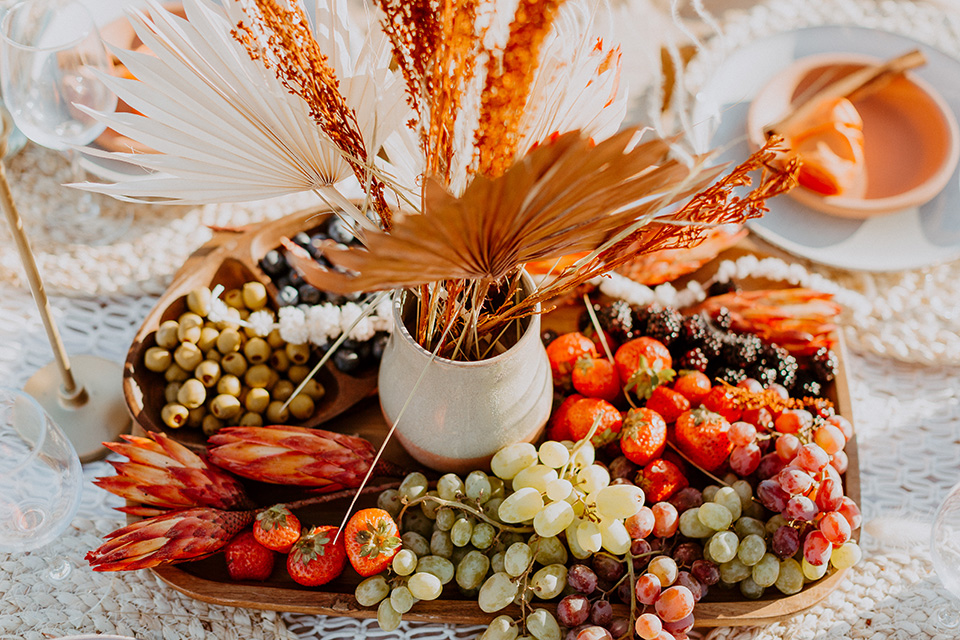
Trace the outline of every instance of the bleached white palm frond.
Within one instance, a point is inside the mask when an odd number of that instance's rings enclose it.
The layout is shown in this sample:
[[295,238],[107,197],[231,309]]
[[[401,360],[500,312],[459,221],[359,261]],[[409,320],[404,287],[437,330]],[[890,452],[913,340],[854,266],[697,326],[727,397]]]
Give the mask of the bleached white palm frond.
[[[342,152],[311,118],[308,105],[299,96],[289,93],[264,62],[251,59],[246,49],[230,33],[243,14],[240,6],[229,1],[224,8],[203,0],[184,0],[185,20],[170,13],[151,0],[149,14],[135,10],[130,17],[137,34],[154,55],[121,50],[114,51],[136,80],[105,76],[105,83],[139,113],[95,114],[104,123],[123,134],[156,150],[158,154],[90,152],[153,171],[149,175],[133,177],[113,184],[84,184],[83,188],[131,201],[162,201],[185,204],[247,201],[312,190],[341,205],[345,202],[335,185],[355,175]],[[386,138],[409,118],[401,83],[389,69],[389,51],[348,31],[345,8],[326,5],[320,0],[315,34],[338,74],[341,92],[354,112],[367,149],[367,158],[356,159],[363,163],[373,162]],[[366,226],[371,224],[355,209],[353,218]]]

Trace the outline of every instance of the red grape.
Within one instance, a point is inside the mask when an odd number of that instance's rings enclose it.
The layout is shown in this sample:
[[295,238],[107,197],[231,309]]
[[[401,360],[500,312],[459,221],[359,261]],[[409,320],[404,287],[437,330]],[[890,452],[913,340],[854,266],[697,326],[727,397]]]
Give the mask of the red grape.
[[859,508],[855,502],[850,498],[845,496],[842,500],[841,506],[836,510],[849,522],[852,531],[859,528],[862,522],[862,516]]
[[852,423],[845,417],[838,415],[829,416],[826,421],[830,424],[837,427],[844,436],[845,440],[849,441],[853,437],[854,431]]
[[620,560],[605,553],[601,552],[593,555],[592,560],[592,568],[600,580],[606,581],[612,584],[620,580],[624,575],[626,568]]
[[820,471],[826,467],[829,462],[829,456],[819,445],[812,443],[802,445],[797,454],[796,462],[803,468],[814,473]]
[[820,531],[814,530],[807,535],[803,544],[803,554],[808,563],[815,566],[820,566],[829,561],[832,550],[832,545]]
[[654,528],[655,520],[654,515],[650,508],[643,506],[638,512],[624,521],[624,525],[633,540],[646,538],[651,534]]
[[643,604],[648,605],[653,605],[661,593],[662,587],[659,578],[655,575],[650,573],[646,573],[637,578],[635,588],[635,594],[638,601]]
[[763,391],[763,387],[761,383],[755,379],[751,378],[746,378],[736,384],[737,388],[744,388],[748,390],[753,393],[759,393]]
[[576,640],[613,640],[612,636],[608,630],[601,626],[586,626],[576,635]]
[[703,596],[702,589],[702,585],[698,579],[693,576],[690,572],[684,571],[680,571],[678,575],[676,583],[687,588],[693,596],[695,602],[699,602]]
[[790,498],[782,512],[784,517],[788,520],[796,520],[808,522],[813,520],[818,512],[818,510],[814,502],[807,497],[798,495]]
[[790,497],[780,486],[778,482],[767,479],[760,482],[757,487],[756,492],[757,496],[763,505],[772,511],[779,513],[783,511]]
[[[800,412],[803,410],[786,409],[776,419],[774,423],[775,429],[781,433],[796,433],[802,429],[805,425],[804,417]],[[810,416],[809,412],[803,412]]]
[[773,429],[774,425],[774,421],[771,412],[765,407],[762,408],[744,409],[741,419],[753,425],[758,429],[769,430]]
[[846,440],[841,430],[837,427],[831,424],[825,424],[817,429],[814,433],[814,440],[829,456],[843,450]]
[[774,532],[771,542],[771,548],[775,554],[782,558],[792,557],[799,550],[800,544],[800,537],[798,531],[792,527],[784,525],[780,527]]
[[621,455],[613,459],[608,466],[611,479],[624,478],[632,478],[637,472],[637,466],[627,458]]
[[780,472],[785,465],[783,461],[776,453],[771,452],[761,457],[760,462],[756,470],[757,476],[762,480],[773,477]]
[[805,472],[795,468],[787,467],[778,474],[777,479],[782,489],[791,495],[806,494],[813,486],[815,482],[813,478]]
[[755,442],[751,442],[744,446],[737,446],[731,452],[729,460],[730,467],[733,472],[742,477],[746,477],[753,473],[759,466],[761,459],[761,452],[759,447]]
[[678,520],[679,516],[676,508],[668,502],[657,502],[651,509],[655,518],[654,533],[657,537],[665,538],[673,536],[676,532],[678,527]]
[[620,638],[624,636],[629,629],[629,621],[624,618],[615,618],[610,624],[608,628],[613,638]]
[[691,567],[691,573],[697,580],[705,585],[715,585],[720,579],[719,566],[713,562],[708,560],[696,560]]
[[636,539],[632,541],[630,551],[631,555],[634,556],[633,563],[635,572],[642,571],[649,561],[649,555],[652,550],[650,543],[644,539]]
[[556,611],[558,619],[562,625],[569,627],[575,627],[584,624],[589,618],[591,606],[588,599],[584,596],[580,594],[573,594],[565,597],[558,602]]
[[583,564],[575,564],[568,570],[567,577],[568,584],[577,591],[583,594],[589,595],[593,593],[597,587],[598,579],[596,573],[589,567]]
[[694,615],[692,613],[681,619],[673,622],[668,622],[664,621],[663,626],[663,630],[670,633],[675,637],[679,634],[685,633],[693,627],[694,623]]
[[635,632],[644,640],[655,640],[659,635],[662,629],[662,621],[655,615],[651,613],[645,613],[638,616],[635,625]]
[[789,400],[789,393],[786,388],[781,385],[777,383],[767,385],[767,389],[773,391],[779,395],[781,399],[785,400]]
[[677,546],[673,553],[673,557],[678,565],[689,567],[696,561],[703,557],[703,551],[700,543],[690,542],[686,542]]
[[777,438],[775,446],[777,454],[783,462],[789,462],[794,459],[801,445],[800,441],[794,434],[785,434]]
[[816,504],[820,511],[824,512],[835,511],[842,505],[843,493],[841,483],[830,477],[826,477],[821,482],[816,495]]
[[678,491],[668,500],[676,509],[680,513],[692,508],[701,506],[703,502],[701,491],[697,488],[688,486],[683,488]]
[[592,624],[605,627],[612,621],[613,615],[612,605],[606,600],[597,600],[592,605],[590,613],[590,620]]
[[745,446],[751,443],[756,439],[757,431],[756,427],[751,423],[744,421],[737,421],[732,424],[728,433],[729,440],[736,446]]
[[851,536],[851,528],[849,522],[840,514],[836,512],[828,512],[822,517],[819,523],[820,531],[829,542],[834,545],[840,545],[848,541]]
[[663,591],[660,596],[656,601],[655,606],[656,612],[665,623],[674,622],[681,620],[692,613],[695,603],[694,598],[690,590],[683,586],[672,586]]
[[847,454],[843,451],[839,451],[831,456],[830,464],[837,472],[842,474],[846,472],[849,463]]

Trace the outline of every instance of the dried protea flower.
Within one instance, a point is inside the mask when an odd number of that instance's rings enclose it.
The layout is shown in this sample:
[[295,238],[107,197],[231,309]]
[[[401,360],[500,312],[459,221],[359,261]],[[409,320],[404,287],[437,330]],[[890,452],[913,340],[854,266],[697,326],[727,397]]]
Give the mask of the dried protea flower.
[[107,535],[108,541],[95,550],[87,552],[86,559],[95,571],[113,571],[142,569],[170,563],[176,563],[200,559],[221,550],[230,540],[253,521],[255,511],[229,511],[207,508],[196,508],[170,512],[136,522]]
[[222,429],[209,439],[209,458],[212,463],[243,477],[267,483],[319,487],[326,491],[358,487],[372,464],[375,452],[374,447],[363,438],[330,432],[325,430],[285,426],[268,426],[264,427],[230,427]]
[[[110,462],[117,471],[117,476],[99,478],[94,481],[97,486],[128,500],[153,507],[176,509],[204,506],[227,510],[250,509],[252,505],[243,488],[237,480],[225,472],[209,464],[202,458],[163,434],[150,432],[147,437],[121,435],[127,443],[104,443],[113,451],[127,457],[127,462]],[[138,515],[151,515],[157,511],[138,507],[123,507],[119,510]]]

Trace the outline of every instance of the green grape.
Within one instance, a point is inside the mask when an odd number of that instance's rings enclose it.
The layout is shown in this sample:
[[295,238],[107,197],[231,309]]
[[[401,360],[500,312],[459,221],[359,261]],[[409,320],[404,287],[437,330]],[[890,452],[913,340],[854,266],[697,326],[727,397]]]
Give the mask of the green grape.
[[793,558],[787,558],[780,562],[779,575],[775,584],[776,588],[782,593],[786,595],[792,595],[801,591],[803,587],[804,581],[803,571],[800,564]]
[[580,489],[587,494],[592,494],[597,492],[609,485],[610,479],[609,472],[603,466],[592,464],[585,467],[578,472],[576,478]]
[[591,443],[587,442],[579,443],[579,447],[575,452],[571,452],[572,461],[574,466],[583,467],[587,467],[593,464],[595,460],[595,449]]
[[366,607],[376,605],[390,594],[390,588],[385,578],[381,575],[375,575],[364,580],[357,585],[355,592],[355,597],[360,605]]
[[779,576],[780,562],[778,557],[770,553],[766,553],[760,561],[752,567],[752,578],[758,585],[765,588],[774,585]]
[[[435,520],[440,506],[438,502],[434,500],[427,499],[420,503],[421,510],[428,519]],[[438,497],[438,493],[435,491],[428,491],[425,495],[427,496]]]
[[749,534],[741,540],[737,552],[737,557],[746,565],[752,567],[760,562],[766,552],[766,545],[763,538],[755,534]]
[[566,585],[567,581],[567,570],[565,565],[561,564],[552,564],[541,568],[533,576],[531,582],[533,586],[535,596],[543,600],[549,600],[555,598],[562,592]]
[[482,507],[483,512],[487,517],[496,521],[499,521],[499,509],[504,500],[502,497],[494,497],[487,501]]
[[501,521],[507,523],[518,523],[533,519],[544,506],[540,491],[531,487],[526,487],[518,490],[506,498],[500,506],[498,512]]
[[504,480],[511,480],[522,470],[536,463],[538,456],[536,448],[531,443],[514,443],[499,450],[493,457],[490,464],[491,469],[496,476]]
[[720,504],[705,501],[699,508],[698,517],[702,524],[716,531],[724,531],[729,528],[733,520],[732,514],[729,509]]
[[463,547],[454,547],[453,553],[449,559],[455,567],[464,558],[471,549],[468,545]]
[[761,538],[765,538],[766,534],[766,529],[763,522],[751,517],[745,516],[738,519],[734,524],[734,529],[738,536],[742,538],[752,534],[759,536]]
[[492,613],[503,609],[511,604],[518,591],[518,585],[507,573],[495,573],[484,582],[477,596],[478,604],[483,612]]
[[597,510],[602,518],[613,520],[629,518],[638,512],[644,503],[644,494],[641,488],[626,484],[606,486],[599,490],[596,497]]
[[442,584],[440,579],[436,576],[430,573],[424,572],[419,572],[414,574],[408,579],[407,586],[411,594],[419,600],[434,600],[439,597],[442,591]]
[[399,497],[409,502],[426,494],[428,489],[428,483],[426,477],[421,472],[414,472],[407,475],[403,480],[398,490]]
[[458,585],[465,590],[475,589],[481,586],[486,576],[491,564],[489,559],[480,552],[476,550],[472,550],[465,555],[458,564],[456,569],[455,578]]
[[776,514],[767,521],[765,526],[767,534],[772,536],[781,526],[789,525],[789,522],[780,514]]
[[737,556],[737,552],[739,544],[739,540],[736,534],[731,531],[720,531],[712,536],[708,543],[711,557],[718,563],[728,562]]
[[814,581],[818,580],[824,576],[829,566],[827,562],[821,565],[813,565],[808,562],[806,558],[802,558],[801,563],[802,572],[805,578],[810,581]]
[[385,598],[380,603],[377,614],[377,620],[381,629],[385,631],[391,631],[395,630],[399,627],[401,620],[401,614],[394,609],[389,598]]
[[430,535],[434,527],[434,521],[426,517],[423,512],[417,509],[408,509],[403,518],[402,526],[404,530],[414,531],[426,537]]
[[746,566],[739,558],[735,557],[731,561],[720,564],[719,568],[721,579],[724,583],[731,584],[737,583],[751,576],[751,568]]
[[569,459],[569,450],[562,444],[558,442],[549,440],[540,445],[539,456],[541,462],[548,467],[555,469],[559,469],[565,465]]
[[760,598],[763,595],[765,587],[760,585],[751,577],[747,577],[739,583],[740,590],[743,596],[749,599],[755,600]]
[[849,541],[834,549],[831,554],[830,563],[839,570],[845,569],[856,565],[860,560],[862,556],[862,551],[857,543]]
[[387,489],[380,493],[377,500],[377,506],[387,512],[393,517],[396,518],[399,514],[402,508],[402,504],[399,497],[398,491],[394,489]]
[[471,537],[470,542],[476,549],[483,550],[488,549],[494,541],[496,534],[495,528],[487,522],[482,522],[475,525]]
[[575,515],[572,507],[566,502],[561,501],[559,502],[552,502],[535,515],[533,522],[534,529],[538,535],[545,537],[552,537],[557,535],[568,527],[575,520]]
[[493,573],[499,573],[505,571],[504,563],[505,553],[501,551],[494,554],[490,559],[491,564],[490,568]]
[[698,516],[699,512],[699,507],[693,507],[680,514],[679,519],[679,529],[681,534],[689,538],[705,538],[715,534],[714,530],[701,522]]
[[432,554],[441,557],[448,558],[452,555],[454,546],[448,532],[440,531],[434,531],[430,540],[430,549]]
[[713,501],[713,499],[720,487],[716,485],[707,485],[703,490],[701,494],[704,503]]
[[502,615],[493,619],[482,635],[480,636],[479,640],[516,640],[519,633],[519,629],[516,623],[507,615]]
[[457,520],[457,512],[451,508],[445,507],[437,510],[435,524],[436,529],[440,531],[449,531]]
[[559,478],[550,482],[547,486],[546,492],[549,499],[555,501],[565,500],[569,497],[573,490],[573,485],[568,479]]
[[516,577],[522,574],[530,564],[533,559],[533,552],[531,548],[528,544],[521,542],[517,542],[508,547],[504,555],[503,563],[505,572],[512,577]]
[[508,532],[500,534],[500,541],[505,551],[509,546],[518,542],[525,542],[526,538],[522,534],[514,532]]
[[601,543],[603,548],[615,555],[623,555],[629,550],[632,542],[630,536],[621,520],[618,519],[614,520],[601,520],[599,525],[601,533]]
[[437,491],[440,497],[445,500],[454,501],[458,499],[460,495],[465,495],[465,489],[464,482],[455,474],[449,473],[442,476],[437,483]]
[[566,564],[568,556],[566,548],[562,541],[556,537],[545,537],[531,536],[528,543],[532,548],[536,549],[535,557],[535,561],[540,564],[545,566],[551,564]]
[[559,478],[556,470],[544,465],[533,465],[521,471],[514,477],[512,485],[515,491],[528,487],[532,488],[541,493],[545,493],[548,483]]
[[455,566],[449,559],[439,556],[427,556],[420,558],[417,568],[418,572],[428,573],[437,577],[442,584],[447,584],[454,578],[455,572]]
[[503,499],[505,496],[505,484],[503,480],[495,476],[488,476],[488,480],[490,484],[490,499]]
[[741,498],[732,487],[722,487],[716,493],[713,498],[713,503],[723,506],[729,510],[732,517],[731,522],[737,519],[741,516],[742,508]]
[[742,514],[743,516],[747,516],[762,521],[765,516],[765,511],[763,507],[758,501],[751,500],[743,507]]
[[390,595],[390,602],[393,609],[401,615],[408,612],[412,607],[416,601],[412,593],[407,586],[398,586],[393,589]]
[[752,501],[753,489],[749,481],[741,479],[737,479],[731,486],[741,499],[741,507],[745,509],[747,505]]
[[519,589],[512,602],[515,605],[520,606],[524,606],[529,605],[532,599],[532,591],[529,589]]
[[560,640],[561,634],[559,624],[553,615],[545,609],[537,609],[527,616],[526,622],[527,630],[536,640]]
[[580,524],[583,520],[576,520],[569,525],[565,532],[566,541],[571,553],[576,559],[581,560],[589,558],[592,554],[581,546],[579,540],[577,533]]
[[403,548],[411,550],[419,557],[431,554],[430,545],[424,536],[416,532],[408,531],[401,534],[401,539]]
[[491,485],[487,474],[482,471],[476,470],[470,472],[465,480],[465,489],[467,497],[471,500],[483,503],[490,499],[491,493]]
[[594,522],[587,520],[581,520],[576,533],[579,546],[588,553],[594,553],[600,550],[602,546],[602,535],[599,526]]
[[416,570],[418,562],[418,557],[412,550],[403,548],[392,558],[392,568],[397,575],[404,576],[410,575]]
[[449,533],[450,540],[455,547],[463,547],[469,543],[473,532],[473,522],[472,518],[459,518],[454,524]]

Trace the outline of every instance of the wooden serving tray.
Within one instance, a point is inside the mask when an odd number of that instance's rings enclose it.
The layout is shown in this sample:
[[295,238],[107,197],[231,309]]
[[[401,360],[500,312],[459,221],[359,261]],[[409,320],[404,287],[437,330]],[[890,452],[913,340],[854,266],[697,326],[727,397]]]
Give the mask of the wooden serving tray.
[[[277,309],[276,301],[277,291],[270,279],[259,267],[258,262],[267,252],[279,246],[281,237],[293,237],[297,232],[316,228],[332,214],[311,209],[273,221],[249,226],[240,231],[218,231],[212,239],[195,252],[175,274],[173,282],[148,315],[139,329],[129,350],[123,369],[123,392],[129,411],[135,422],[145,431],[160,431],[195,450],[204,451],[206,438],[201,429],[184,426],[178,429],[170,429],[160,419],[160,412],[164,404],[164,379],[162,374],[149,371],[142,364],[145,351],[156,344],[155,333],[161,322],[179,317],[186,309],[186,295],[196,287],[222,284],[228,291],[254,279],[266,285],[273,309]],[[340,414],[376,391],[378,367],[373,367],[353,375],[340,372],[331,361],[319,372],[317,379],[325,388],[326,394],[317,403],[313,416],[306,421],[289,423],[295,425],[315,427]]]
[[[153,570],[159,578],[182,593],[205,602],[223,605],[289,612],[369,618],[376,617],[376,607],[360,607],[353,595],[354,589],[361,579],[349,566],[339,579],[318,589],[302,587],[289,578],[279,559],[271,578],[263,583],[230,581],[222,554],[196,562],[158,567]],[[713,587],[706,599],[696,605],[696,627],[737,626],[771,624],[809,609],[835,590],[844,578],[845,571],[836,571],[819,581],[808,585],[798,594],[778,597],[774,588],[759,600],[746,600],[738,593]],[[503,613],[516,617],[520,610],[513,606],[495,614],[482,613],[475,599],[464,598],[452,582],[438,601],[417,603],[402,619],[409,621],[473,624],[484,624]],[[360,435],[379,446],[388,430],[375,399],[368,397],[350,410],[324,424],[325,429]],[[845,369],[846,355],[840,342],[836,350],[840,365],[836,380],[827,393],[840,414],[852,420],[852,411]],[[345,500],[298,510],[298,515],[306,523],[339,525],[348,504]],[[846,494],[860,504],[860,479],[857,441],[856,436],[845,447],[850,465],[844,479]],[[303,490],[250,483],[250,492],[258,502],[271,503],[303,497]],[[545,316],[542,326],[560,332],[575,330],[579,308],[562,307]],[[749,244],[726,252],[694,276],[702,279],[708,277],[721,259],[735,258],[753,250]],[[406,466],[414,466],[412,460],[394,440],[386,446],[385,458]],[[364,496],[357,507],[375,506],[376,496]],[[616,616],[628,616],[627,605],[613,604]],[[538,601],[537,605],[553,611],[556,603]],[[295,229],[293,219],[288,229]],[[859,529],[853,537],[859,539]]]

